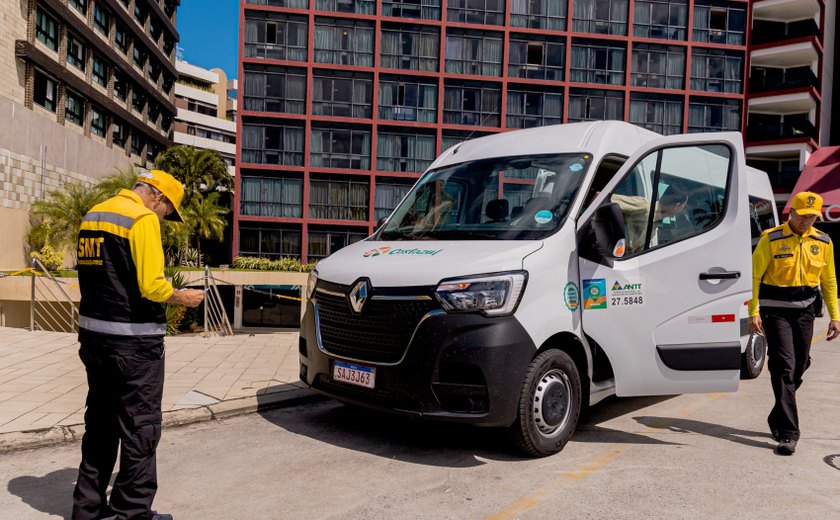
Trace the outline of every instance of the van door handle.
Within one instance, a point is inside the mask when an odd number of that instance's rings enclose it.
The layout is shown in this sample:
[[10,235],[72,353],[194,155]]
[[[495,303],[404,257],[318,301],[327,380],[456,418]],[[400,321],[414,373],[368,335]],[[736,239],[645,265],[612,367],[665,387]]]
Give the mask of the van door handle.
[[735,279],[739,279],[742,274],[738,271],[720,271],[716,272],[706,272],[700,273],[699,278],[701,280],[712,280]]

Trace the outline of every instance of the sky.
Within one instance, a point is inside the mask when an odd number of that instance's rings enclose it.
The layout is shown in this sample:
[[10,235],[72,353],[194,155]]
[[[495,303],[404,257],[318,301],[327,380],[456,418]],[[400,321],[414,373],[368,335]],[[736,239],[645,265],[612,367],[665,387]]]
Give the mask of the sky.
[[238,18],[239,0],[182,0],[177,12],[177,29],[180,35],[181,58],[188,62],[206,69],[219,68],[223,69],[230,80],[238,76],[237,57],[238,31],[239,23]]

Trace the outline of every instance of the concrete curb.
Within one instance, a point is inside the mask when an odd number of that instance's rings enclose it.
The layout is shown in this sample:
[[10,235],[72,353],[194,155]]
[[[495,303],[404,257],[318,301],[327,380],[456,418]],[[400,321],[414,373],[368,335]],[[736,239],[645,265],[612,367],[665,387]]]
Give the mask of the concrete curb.
[[[163,415],[163,428],[175,427],[213,420],[220,420],[236,416],[278,408],[295,406],[309,402],[327,399],[307,388],[294,386],[292,389],[223,401],[210,405],[166,411]],[[14,432],[0,433],[0,454],[76,442],[81,441],[85,428],[83,423],[75,425],[64,425],[47,428]]]

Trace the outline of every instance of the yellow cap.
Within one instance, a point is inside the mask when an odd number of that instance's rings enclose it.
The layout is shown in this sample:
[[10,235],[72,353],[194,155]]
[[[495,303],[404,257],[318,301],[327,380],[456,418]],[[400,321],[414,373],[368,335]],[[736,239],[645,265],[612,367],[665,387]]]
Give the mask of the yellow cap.
[[161,170],[144,170],[140,171],[137,181],[145,183],[157,189],[173,204],[175,211],[165,217],[168,220],[183,222],[183,217],[179,209],[184,193],[184,188],[181,182],[168,173]]
[[823,202],[823,198],[818,194],[811,192],[801,192],[794,196],[791,203],[791,207],[798,215],[808,215],[821,216],[821,211]]

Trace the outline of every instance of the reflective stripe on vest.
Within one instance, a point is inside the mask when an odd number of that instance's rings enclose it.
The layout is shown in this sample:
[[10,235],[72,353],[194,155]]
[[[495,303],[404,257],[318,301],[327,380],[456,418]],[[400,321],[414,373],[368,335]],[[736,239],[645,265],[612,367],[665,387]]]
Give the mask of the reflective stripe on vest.
[[801,309],[809,307],[815,301],[816,297],[813,296],[805,300],[795,301],[778,300],[763,298],[758,299],[760,308],[764,308],[769,307],[778,308]]
[[91,212],[84,217],[83,222],[105,222],[117,225],[118,226],[129,229],[131,228],[135,220],[134,218],[116,213],[110,212]]
[[126,336],[165,336],[167,328],[166,324],[150,323],[134,323],[116,322],[101,320],[84,316],[79,316],[79,327],[95,332],[106,334]]

